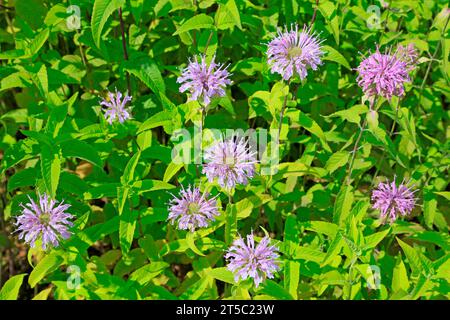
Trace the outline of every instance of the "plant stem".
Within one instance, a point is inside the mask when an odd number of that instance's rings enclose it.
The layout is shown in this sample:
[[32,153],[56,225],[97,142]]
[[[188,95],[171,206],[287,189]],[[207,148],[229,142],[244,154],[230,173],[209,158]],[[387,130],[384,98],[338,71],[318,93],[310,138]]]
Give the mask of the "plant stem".
[[[347,186],[348,185],[350,185],[352,172],[353,170],[354,161],[356,157],[356,153],[358,148],[359,143],[361,139],[363,131],[364,131],[367,124],[367,115],[364,120],[363,124],[359,133],[352,152],[352,157],[349,166],[348,173],[346,179]],[[370,100],[370,104],[369,111],[370,112],[375,104],[375,98],[374,98]]]
[[[277,144],[279,144],[280,138],[280,136],[282,125],[285,109],[286,107],[289,94],[289,90],[284,99],[284,100],[283,104],[282,109],[280,112],[280,120],[278,130]],[[290,87],[290,81],[292,80],[289,80],[287,84],[288,87]]]
[[313,25],[315,21],[316,17],[316,15],[319,3],[319,0],[316,0],[316,5],[314,9],[313,16],[311,20],[311,23],[309,24]]
[[[382,155],[376,167],[376,171],[373,177],[374,177],[373,181],[372,182],[372,187],[374,186],[375,180],[380,170],[380,167],[384,159],[386,153],[384,148],[382,154]],[[400,101],[396,107],[396,110],[395,117],[390,130],[389,134],[389,138],[391,138],[395,128],[398,117],[399,109]]]
[[[122,42],[124,58],[127,62],[128,60],[128,56],[126,44],[125,31],[123,19],[122,14],[122,8],[119,8],[118,13],[119,11],[119,17],[121,30]],[[128,95],[131,95],[131,86],[130,77],[128,72],[126,72],[127,84],[128,91]]]
[[204,55],[206,55],[207,51],[209,45],[213,35],[213,31],[211,31],[206,44],[204,51]]

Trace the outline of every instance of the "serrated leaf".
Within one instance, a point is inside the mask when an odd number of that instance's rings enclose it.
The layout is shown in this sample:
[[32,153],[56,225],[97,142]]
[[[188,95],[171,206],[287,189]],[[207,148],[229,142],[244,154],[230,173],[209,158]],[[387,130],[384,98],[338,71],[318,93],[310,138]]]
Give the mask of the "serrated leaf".
[[199,14],[189,19],[181,25],[173,35],[177,35],[191,30],[195,30],[205,28],[213,28],[214,26],[214,19],[211,17],[205,14]]
[[339,168],[346,165],[348,161],[350,153],[346,151],[339,151],[335,153],[328,159],[328,160],[325,165],[325,167],[331,174]]
[[160,71],[156,63],[147,57],[141,57],[125,62],[124,69],[138,78],[150,89],[151,89],[158,97],[159,93],[165,94],[166,89],[165,84]]
[[170,181],[175,174],[183,167],[183,164],[178,164],[171,162],[166,169],[166,170],[164,174],[163,181],[166,182]]
[[346,218],[349,214],[351,210],[352,205],[354,196],[353,197],[352,186],[342,186],[337,196],[334,207],[333,222],[336,224],[341,225]]
[[12,277],[8,279],[1,289],[0,292],[0,301],[3,300],[16,300],[18,296],[21,285],[22,287],[23,280],[26,275],[24,272],[23,274],[19,274]]
[[401,258],[402,257],[399,257],[393,271],[392,284],[393,293],[401,290],[406,291],[408,291],[410,284],[408,278],[408,277],[405,266]]
[[43,258],[36,266],[31,273],[28,279],[28,282],[31,288],[33,288],[46,276],[57,269],[64,261],[64,260],[59,254],[55,253],[51,253]]
[[287,289],[290,295],[295,299],[297,299],[297,293],[300,275],[300,263],[296,261],[287,261],[287,263],[285,263],[284,271],[285,277],[285,289]]
[[172,115],[168,112],[161,111],[148,119],[141,124],[137,132],[138,134],[143,132],[160,126],[164,126],[172,123]]
[[130,275],[129,280],[134,281],[135,281],[141,285],[145,285],[147,284],[154,278],[163,272],[165,268],[166,268],[170,265],[168,263],[161,261],[156,261],[139,268]]
[[48,194],[53,198],[55,197],[57,188],[59,183],[59,179],[61,171],[61,161],[59,155],[55,152],[48,146],[44,144],[41,144],[41,172],[44,182],[45,187]]
[[66,158],[73,157],[79,158],[87,161],[101,168],[103,167],[102,161],[96,150],[92,145],[80,140],[76,140],[74,139],[61,144],[62,155]]
[[91,22],[91,29],[93,38],[96,45],[100,48],[100,41],[103,29],[108,19],[114,11],[115,11],[120,7],[124,6],[126,0],[95,0],[92,13]]
[[133,239],[136,226],[137,211],[132,210],[129,205],[125,203],[122,208],[122,212],[120,215],[119,234],[119,238],[120,246],[124,255],[127,255],[130,249]]
[[335,49],[327,45],[323,45],[322,48],[326,53],[322,60],[325,60],[332,61],[337,63],[343,66],[349,70],[351,70],[350,64],[348,62],[344,56],[339,52]]
[[216,27],[220,30],[228,29],[236,26],[241,29],[242,29],[240,16],[239,11],[234,0],[229,0],[224,4],[220,4],[215,16],[215,21]]

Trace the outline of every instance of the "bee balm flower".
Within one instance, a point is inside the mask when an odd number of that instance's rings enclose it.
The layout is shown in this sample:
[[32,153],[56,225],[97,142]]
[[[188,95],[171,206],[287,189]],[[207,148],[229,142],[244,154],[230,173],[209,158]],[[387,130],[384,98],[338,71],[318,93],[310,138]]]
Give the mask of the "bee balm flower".
[[132,97],[127,95],[124,96],[122,101],[122,93],[117,91],[117,88],[115,94],[111,92],[108,92],[109,100],[103,99],[100,104],[105,107],[104,110],[104,116],[107,120],[110,125],[117,119],[121,124],[126,120],[131,118],[130,114],[126,107],[125,107],[127,103],[131,101]]
[[204,157],[207,163],[204,164],[203,171],[211,183],[216,177],[220,186],[230,189],[236,186],[236,184],[241,184],[246,185],[248,182],[248,178],[252,178],[255,172],[256,152],[251,151],[247,141],[243,138],[233,137],[227,140],[222,140],[214,144],[213,146],[206,150]]
[[44,194],[39,196],[39,204],[37,204],[29,197],[30,202],[25,205],[21,204],[20,205],[23,209],[22,214],[17,217],[16,224],[18,227],[16,231],[19,232],[19,239],[23,239],[34,248],[36,240],[40,237],[42,240],[42,248],[45,250],[50,244],[54,247],[58,247],[60,238],[66,239],[70,237],[71,233],[68,228],[74,225],[68,220],[74,217],[65,211],[71,206],[62,202],[57,205],[57,201],[49,199],[48,195]]
[[207,227],[209,222],[213,221],[219,214],[217,207],[217,202],[215,197],[208,199],[209,194],[207,193],[202,194],[199,188],[196,188],[189,186],[188,189],[182,189],[180,193],[180,198],[174,197],[170,202],[168,221],[169,219],[173,225],[178,221],[178,229],[182,230],[189,229],[192,233],[196,228]]
[[177,83],[181,83],[179,90],[181,92],[189,91],[191,95],[189,100],[196,100],[202,103],[206,106],[210,104],[212,98],[215,97],[225,96],[225,88],[232,83],[229,79],[229,74],[225,67],[221,64],[216,64],[214,56],[208,66],[206,62],[206,57],[202,55],[199,63],[197,56],[193,60],[189,60],[189,64],[182,72],[181,76],[177,78]]
[[234,273],[236,283],[240,279],[244,280],[248,278],[253,278],[256,287],[267,278],[273,278],[274,273],[280,269],[277,261],[278,255],[276,246],[270,245],[270,238],[266,235],[256,246],[254,240],[253,231],[247,238],[245,242],[239,234],[239,238],[235,240],[225,256],[225,257],[229,262],[227,269]]
[[405,216],[410,214],[415,205],[414,191],[412,191],[407,186],[402,183],[397,187],[394,178],[394,181],[390,183],[380,183],[377,188],[372,194],[373,208],[381,210],[381,216],[384,220],[388,215],[392,223],[400,216]]
[[390,100],[394,96],[403,96],[405,92],[404,89],[404,83],[412,81],[411,80],[408,73],[412,70],[412,65],[403,59],[404,55],[403,53],[401,58],[396,54],[392,54],[388,51],[382,54],[377,46],[376,52],[372,54],[364,60],[361,63],[357,69],[358,73],[357,82],[367,96],[373,96],[378,95]]
[[271,41],[268,45],[268,62],[271,68],[271,73],[278,73],[282,76],[284,80],[289,80],[296,72],[301,80],[306,79],[308,72],[308,68],[316,70],[318,66],[322,64],[321,58],[324,53],[321,47],[321,40],[317,37],[315,33],[311,32],[311,28],[304,26],[301,32],[298,29],[298,24],[293,24],[290,31],[285,26],[285,32],[278,31],[278,36]]

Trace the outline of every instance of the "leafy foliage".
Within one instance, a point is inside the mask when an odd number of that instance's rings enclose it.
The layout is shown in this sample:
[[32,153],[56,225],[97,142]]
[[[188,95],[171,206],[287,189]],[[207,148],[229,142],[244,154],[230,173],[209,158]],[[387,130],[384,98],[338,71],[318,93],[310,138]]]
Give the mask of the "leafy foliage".
[[[446,299],[450,298],[449,169],[449,10],[445,1],[389,1],[386,6],[363,0],[314,1],[168,0],[73,0],[69,11],[67,2],[54,0],[36,1],[2,1],[0,20],[0,196],[0,242],[1,260],[0,299],[393,299]],[[200,53],[229,65],[233,84],[227,89],[226,96],[213,100],[204,119],[204,129],[280,129],[279,163],[271,174],[259,174],[246,186],[240,186],[228,193],[201,174],[201,164],[175,162],[172,153],[182,143],[193,145],[193,140],[183,141],[176,135],[180,128],[192,134],[195,124],[202,120],[199,104],[179,92],[178,76],[190,57]],[[413,43],[421,55],[403,98],[378,99],[376,112],[372,112],[356,82],[356,66],[375,46],[387,47]],[[280,76],[270,73],[265,48],[278,29],[292,23],[311,24],[323,39],[324,63],[304,81],[283,82]],[[75,217],[72,237],[49,251],[25,246],[14,233],[14,217],[20,214],[28,195],[34,198],[39,190],[72,205],[70,211]],[[223,256],[239,232],[243,237],[253,230],[259,239],[268,233],[280,251],[281,271],[255,288],[250,281],[235,282]],[[169,201],[184,185],[201,185],[218,199],[220,215],[212,224],[193,233],[179,230],[167,222]],[[384,225],[370,203],[371,191],[379,181],[409,179],[416,189],[417,205],[410,216]],[[110,126],[103,117],[100,100],[116,89],[132,95],[132,120]]]

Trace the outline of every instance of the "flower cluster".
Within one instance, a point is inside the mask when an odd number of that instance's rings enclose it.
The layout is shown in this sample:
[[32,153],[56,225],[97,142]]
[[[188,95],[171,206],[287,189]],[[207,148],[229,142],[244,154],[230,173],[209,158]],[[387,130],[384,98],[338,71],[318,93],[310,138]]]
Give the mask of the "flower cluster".
[[122,123],[126,120],[131,118],[131,115],[129,111],[126,107],[126,104],[131,101],[132,97],[127,95],[124,96],[122,101],[122,93],[117,91],[117,88],[115,93],[108,92],[108,99],[103,99],[100,104],[104,107],[104,116],[107,120],[110,125],[115,121]]
[[403,47],[400,51],[397,49],[396,53],[392,54],[390,49],[382,54],[377,46],[375,52],[361,62],[357,69],[358,73],[357,82],[367,96],[380,96],[390,100],[394,96],[399,97],[405,95],[404,84],[411,81],[409,74],[413,67],[412,61],[417,58],[414,51],[410,49],[406,50]]
[[233,243],[224,257],[229,260],[228,269],[235,274],[235,281],[237,282],[241,279],[253,278],[256,288],[266,278],[273,278],[273,274],[280,269],[277,260],[279,256],[276,247],[270,244],[270,238],[266,235],[256,246],[255,242],[253,232],[247,236],[245,242],[240,235]]
[[186,189],[182,188],[180,194],[180,198],[175,197],[170,201],[169,214],[168,219],[174,224],[178,221],[178,229],[182,230],[189,229],[192,233],[198,228],[207,227],[209,223],[215,219],[219,214],[217,206],[217,202],[215,197],[209,198],[209,193],[201,193],[200,188],[190,186]]
[[224,65],[215,63],[215,58],[214,56],[208,66],[206,62],[206,57],[201,55],[200,62],[196,55],[193,60],[189,60],[189,64],[182,72],[181,76],[177,78],[177,83],[182,83],[179,89],[181,93],[187,91],[191,94],[189,100],[197,100],[206,106],[210,104],[212,98],[217,97],[225,96],[225,87],[233,82],[229,79],[230,75]]
[[251,151],[247,140],[242,137],[233,136],[233,137],[216,142],[213,146],[206,150],[205,155],[206,164],[203,167],[203,174],[204,172],[210,182],[217,178],[219,185],[225,188],[230,189],[234,188],[237,184],[247,185],[248,179],[253,177],[255,173],[256,155],[256,151]]
[[380,183],[377,188],[372,193],[373,208],[381,210],[381,219],[388,217],[392,223],[400,216],[406,216],[410,214],[415,205],[415,201],[414,192],[404,184],[402,183],[397,187],[395,180],[390,183]]
[[308,68],[315,70],[322,63],[321,58],[324,53],[321,46],[321,39],[305,25],[302,31],[298,31],[298,25],[294,23],[289,31],[286,26],[284,32],[278,29],[278,36],[269,42],[267,52],[268,58],[268,62],[271,68],[271,73],[278,73],[282,76],[284,80],[289,80],[297,73],[301,80],[307,78]]
[[60,238],[66,239],[70,237],[71,233],[68,228],[74,225],[68,220],[73,218],[72,214],[65,212],[71,205],[57,202],[44,193],[45,194],[39,196],[39,200],[38,205],[34,200],[29,197],[29,201],[26,205],[20,204],[22,208],[22,214],[18,216],[16,220],[17,232],[19,232],[19,239],[23,239],[33,247],[38,239],[41,239],[42,243],[42,247],[44,250],[51,245],[55,247],[59,245]]

